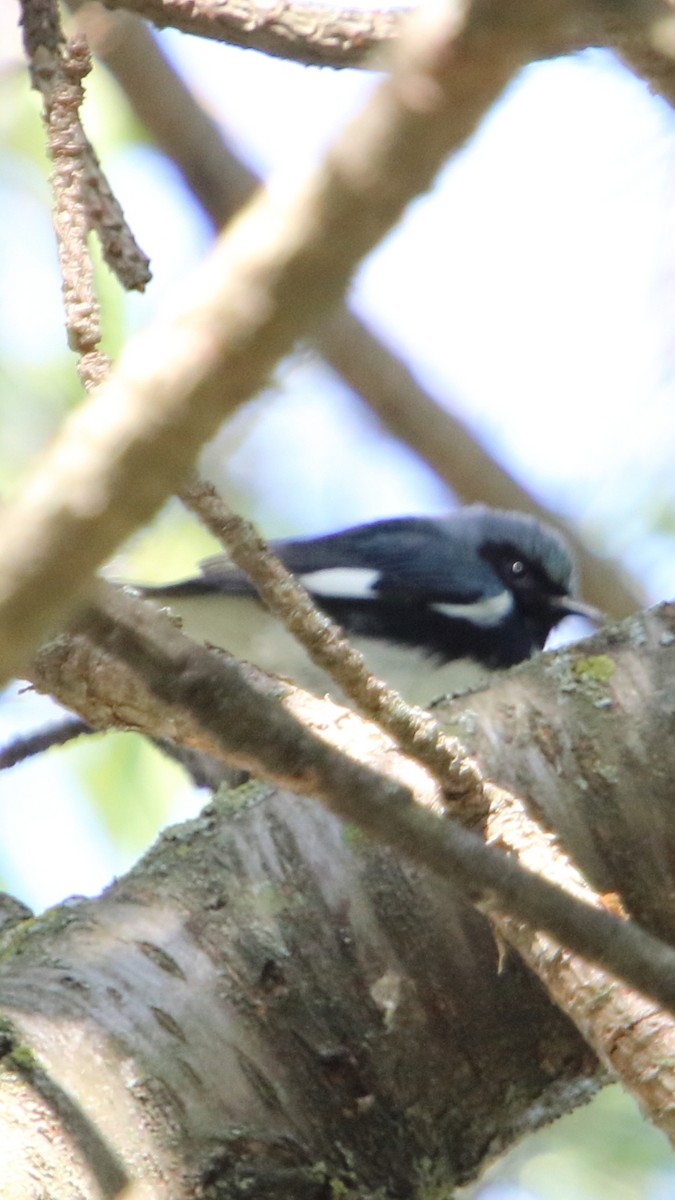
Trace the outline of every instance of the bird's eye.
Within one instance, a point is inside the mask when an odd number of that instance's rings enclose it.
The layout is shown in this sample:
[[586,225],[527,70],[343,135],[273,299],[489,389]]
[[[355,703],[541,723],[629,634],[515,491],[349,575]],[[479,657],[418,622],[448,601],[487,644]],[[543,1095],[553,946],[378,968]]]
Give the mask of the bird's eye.
[[518,579],[522,578],[526,572],[525,564],[520,560],[513,560],[510,565],[510,571],[513,578]]

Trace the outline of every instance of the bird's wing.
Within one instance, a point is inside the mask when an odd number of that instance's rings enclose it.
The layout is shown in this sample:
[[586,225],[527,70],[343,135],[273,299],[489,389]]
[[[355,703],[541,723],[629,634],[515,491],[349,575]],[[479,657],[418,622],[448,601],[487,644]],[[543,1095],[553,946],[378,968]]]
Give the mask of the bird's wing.
[[[441,522],[424,518],[394,518],[316,538],[271,542],[271,547],[288,569],[317,597],[335,601],[400,600],[435,600],[468,604],[484,593],[491,582],[489,568],[477,575],[480,565],[462,544],[456,542],[452,559],[448,554],[448,538]],[[224,556],[219,555],[205,560],[201,565],[202,588],[230,595],[248,594],[254,590],[247,578]]]

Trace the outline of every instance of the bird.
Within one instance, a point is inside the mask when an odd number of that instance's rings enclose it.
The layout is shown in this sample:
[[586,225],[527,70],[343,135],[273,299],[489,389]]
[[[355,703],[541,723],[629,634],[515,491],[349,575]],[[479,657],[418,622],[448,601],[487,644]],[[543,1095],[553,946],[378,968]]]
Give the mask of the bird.
[[[318,607],[342,627],[373,673],[399,692],[408,703],[429,707],[433,701],[487,685],[493,673],[503,671],[542,650],[552,629],[568,615],[578,614],[598,623],[603,615],[576,596],[576,572],[570,551],[562,536],[537,518],[519,512],[501,511],[477,505],[461,508],[443,517],[405,516],[382,519],[320,536],[270,542],[271,549],[306,588]],[[135,588],[147,599],[169,609],[192,639],[223,649],[321,696],[326,693],[342,698],[337,687],[262,603],[248,577],[223,554],[202,561],[199,576],[172,583]]]

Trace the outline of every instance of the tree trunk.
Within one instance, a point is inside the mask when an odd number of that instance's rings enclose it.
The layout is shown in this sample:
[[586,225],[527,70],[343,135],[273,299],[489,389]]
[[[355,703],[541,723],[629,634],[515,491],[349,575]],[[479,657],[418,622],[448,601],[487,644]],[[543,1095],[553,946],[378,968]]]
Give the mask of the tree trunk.
[[[0,1194],[7,1199],[121,1196],[182,1200],[192,1197],[389,1197],[448,1195],[521,1135],[588,1098],[607,1076],[586,1043],[513,950],[505,950],[487,922],[443,881],[372,843],[309,800],[254,781],[221,793],[196,820],[167,831],[141,863],[97,900],[73,900],[35,920],[19,920],[6,931],[0,966],[3,1150],[0,1160]],[[478,753],[484,767],[515,787],[548,826],[559,825],[567,847],[602,888],[620,890],[627,907],[664,937],[673,922],[668,897],[672,836],[673,609],[666,607],[507,674],[491,688],[438,710]],[[516,942],[615,1073],[653,1089],[649,1103],[666,1128],[672,1093],[672,1020],[654,1005],[615,985],[524,927]],[[353,715],[316,700],[325,732],[363,752],[357,731],[367,729],[373,762],[394,755],[390,744]],[[68,648],[64,642],[41,661],[67,678]],[[487,819],[488,836],[506,841],[505,815],[496,806]],[[98,666],[81,693],[89,698],[111,681]],[[82,638],[71,644],[80,673],[85,662]],[[646,1069],[643,1052],[661,1069]],[[326,714],[338,712],[333,732]],[[620,1006],[606,1007],[618,990]]]
[[198,819],[165,832],[144,861],[97,900],[76,900],[11,930],[0,972],[3,1059],[2,1126],[11,1133],[0,1163],[3,1200],[51,1195],[52,1200],[117,1196],[125,1182],[133,1180],[140,1196],[176,1200],[194,1196],[325,1197],[336,1195],[407,1197],[432,1186],[447,1196],[515,1138],[589,1097],[599,1082],[597,1062],[569,1021],[549,1002],[541,985],[511,952],[502,965],[489,924],[439,882],[376,848],[310,802],[251,782],[210,803]]

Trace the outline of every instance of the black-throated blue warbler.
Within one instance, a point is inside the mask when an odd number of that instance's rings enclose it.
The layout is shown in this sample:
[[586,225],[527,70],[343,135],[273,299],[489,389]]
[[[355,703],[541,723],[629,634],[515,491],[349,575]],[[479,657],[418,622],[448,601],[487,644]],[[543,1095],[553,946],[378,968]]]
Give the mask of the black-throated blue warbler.
[[[372,672],[400,691],[408,702],[425,705],[439,697],[484,684],[490,673],[517,664],[543,648],[550,631],[568,615],[579,614],[598,621],[600,614],[575,596],[576,579],[571,555],[562,537],[534,517],[476,506],[462,509],[444,518],[402,517],[382,520],[319,537],[272,542],[271,548],[311,594],[319,608],[340,624],[365,657]],[[147,597],[159,602],[181,618],[185,632],[195,639],[221,647],[271,673],[283,676],[318,694],[338,690],[276,618],[268,613],[247,577],[222,555],[201,563],[201,575],[181,582],[139,589]]]

